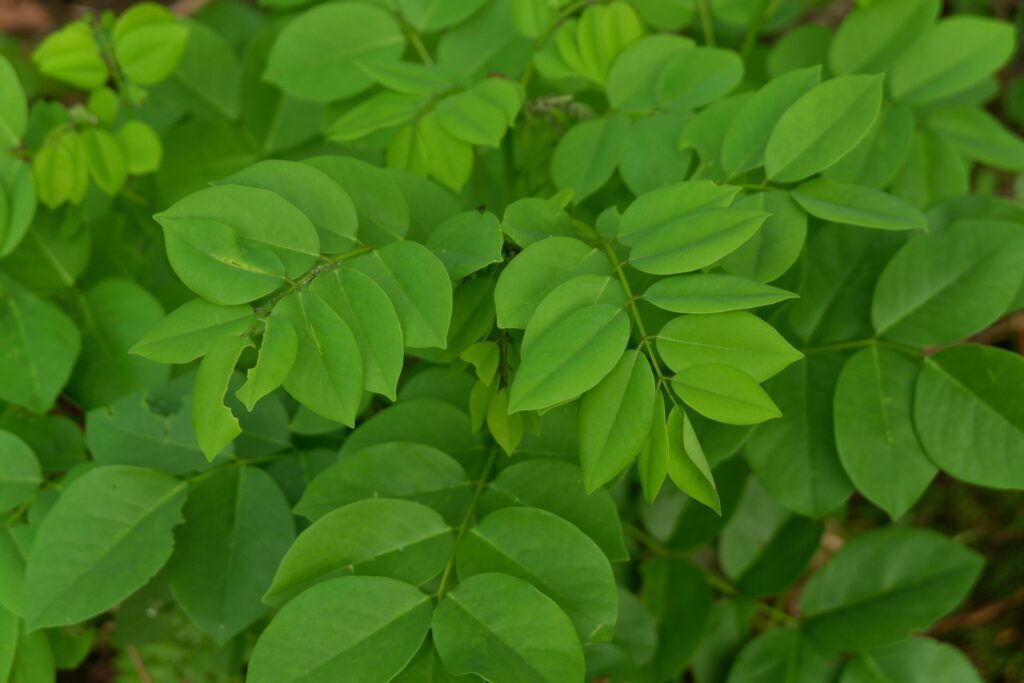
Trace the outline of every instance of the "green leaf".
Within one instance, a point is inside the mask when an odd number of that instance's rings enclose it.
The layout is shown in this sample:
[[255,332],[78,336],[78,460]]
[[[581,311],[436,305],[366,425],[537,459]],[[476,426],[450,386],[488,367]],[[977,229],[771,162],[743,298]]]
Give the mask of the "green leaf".
[[914,127],[916,123],[909,107],[898,105],[884,106],[871,131],[848,154],[824,172],[825,177],[839,182],[855,184],[879,189],[889,186],[908,160],[915,138]]
[[222,338],[241,335],[256,322],[257,318],[250,306],[219,306],[200,299],[193,299],[173,311],[153,327],[137,342],[130,348],[129,352],[161,363],[187,363],[206,354],[214,343]]
[[205,23],[192,19],[185,19],[188,35],[184,53],[171,75],[154,88],[154,95],[159,99],[172,102],[199,117],[214,120],[225,119],[233,121],[239,118],[241,104],[242,66],[231,43],[223,36]]
[[740,311],[713,314],[681,316],[670,321],[657,333],[657,350],[664,361],[674,372],[682,372],[692,367],[707,364],[722,364],[735,367],[759,382],[766,380],[802,358],[802,354],[790,345],[773,327],[753,314]]
[[608,560],[598,546],[574,525],[548,512],[534,508],[514,507],[497,511],[487,516],[466,535],[459,544],[456,559],[460,581],[464,582],[472,576],[492,572],[510,575],[528,582],[552,600],[571,618],[581,641],[610,641],[617,614],[617,597],[614,577]]
[[50,409],[70,376],[81,347],[81,335],[75,325],[57,306],[29,294],[0,296],[0,374],[5,379],[0,384],[0,399],[43,413]]
[[836,381],[845,358],[839,354],[816,353],[791,366],[771,382],[767,388],[781,410],[783,419],[757,427],[745,443],[744,450],[748,463],[760,481],[779,503],[796,513],[811,517],[820,517],[840,506],[852,492],[852,487],[838,457],[833,430],[833,401]]
[[825,178],[818,178],[802,184],[792,192],[793,198],[810,214],[820,219],[837,223],[889,230],[906,230],[917,229],[928,230],[927,218],[910,203],[893,195],[868,187],[844,184]]
[[161,567],[171,554],[173,546],[172,528],[180,521],[186,490],[186,484],[157,471],[131,467],[98,467],[79,476],[66,489],[40,525],[28,559],[25,583],[25,616],[28,629],[77,623],[101,613],[143,586]]
[[0,92],[4,92],[4,97],[0,107],[0,150],[18,146],[25,133],[28,120],[28,112],[26,96],[15,70],[6,57],[0,56]]
[[821,77],[821,66],[815,66],[793,71],[772,80],[746,101],[729,124],[721,149],[722,167],[731,176],[763,166],[765,150],[770,135],[782,116],[800,97],[819,84]]
[[552,237],[531,244],[504,268],[496,284],[494,295],[498,326],[502,328],[525,328],[540,304],[555,287],[579,275],[589,274],[609,276],[612,270],[611,263],[605,253],[578,240],[565,237]]
[[438,513],[422,504],[405,500],[381,498],[369,498],[340,507],[320,518],[301,534],[281,561],[272,584],[263,599],[269,605],[280,607],[296,596],[312,587],[330,579],[351,574],[389,577],[419,586],[440,574],[454,549],[454,537],[451,529]]
[[1024,232],[1015,224],[985,221],[963,221],[955,224],[938,236],[923,235],[909,241],[888,263],[878,279],[871,310],[871,318],[878,335],[885,339],[916,346],[936,345],[956,341],[982,329],[995,320],[1007,309],[1024,278],[1024,261],[1019,257],[1024,245]]
[[586,494],[580,469],[566,462],[543,458],[523,461],[502,469],[481,497],[479,508],[482,516],[509,506],[522,506],[543,509],[572,523],[597,543],[612,562],[628,559],[622,536],[622,531],[613,499],[605,489],[599,489],[590,494]]
[[767,72],[773,78],[793,70],[826,63],[833,32],[830,28],[819,24],[808,23],[796,26],[782,35],[768,51],[766,62]]
[[673,184],[642,194],[627,207],[618,224],[618,239],[625,245],[634,246],[647,237],[665,230],[704,209],[729,207],[741,188],[699,180]]
[[619,162],[630,125],[629,119],[623,115],[615,114],[607,117],[595,118],[579,123],[560,139],[551,158],[551,178],[557,188],[573,190],[573,203],[578,204],[598,190],[608,181]]
[[365,138],[376,132],[404,124],[410,121],[424,105],[424,100],[421,94],[411,94],[388,92],[381,92],[369,97],[347,110],[331,124],[327,134],[332,140],[343,142]]
[[735,510],[723,529],[718,549],[719,558],[725,573],[743,592],[753,595],[769,595],[783,590],[798,578],[818,549],[824,528],[822,523],[794,515],[778,504],[754,477],[749,477]]
[[429,249],[415,242],[401,241],[386,246],[351,262],[349,266],[369,276],[383,289],[394,306],[402,327],[406,346],[416,348],[446,348],[448,331],[452,312],[452,291],[450,279],[444,265]]
[[1005,127],[998,119],[982,109],[973,107],[956,108],[939,110],[930,115],[927,120],[928,128],[935,131],[952,144],[966,157],[998,169],[1017,172],[1024,171],[1024,141]]
[[291,95],[307,100],[326,102],[358,94],[373,84],[372,78],[356,66],[360,62],[397,61],[405,47],[405,39],[397,22],[385,10],[360,2],[333,2],[307,10],[291,21],[280,34],[271,51],[264,78]]
[[525,248],[548,237],[555,236],[572,237],[574,233],[570,218],[561,205],[553,199],[523,198],[512,202],[506,207],[502,220],[502,231],[521,247]]
[[941,8],[940,0],[878,0],[869,4],[859,6],[843,20],[830,46],[828,63],[832,72],[838,75],[857,73],[880,73],[889,69],[915,42],[926,31],[939,15]]
[[655,411],[655,380],[649,361],[643,353],[633,350],[625,353],[611,372],[581,399],[578,422],[579,455],[586,489],[589,493],[613,479],[635,459],[648,436]]
[[354,336],[362,357],[364,378],[366,389],[383,395],[393,400],[404,360],[404,345],[402,329],[398,314],[384,290],[370,277],[350,268],[340,268],[318,276],[312,287],[312,291],[323,299],[349,326]]
[[458,462],[440,450],[426,445],[407,442],[386,442],[367,447],[344,457],[315,477],[306,489],[294,511],[315,522],[334,510],[358,501],[378,496],[384,498],[399,498],[418,502],[436,509],[449,519],[461,514],[470,494],[466,472]]
[[501,107],[471,90],[467,90],[456,94],[447,96],[438,103],[435,109],[438,121],[447,133],[457,139],[472,145],[494,147],[498,147],[509,125],[508,119]]
[[760,210],[771,214],[751,239],[723,259],[722,266],[727,272],[764,282],[776,280],[787,272],[799,258],[805,244],[807,232],[807,215],[786,191],[769,190],[745,197],[736,203],[736,208]]
[[260,617],[264,611],[259,599],[270,584],[277,566],[294,539],[294,525],[288,503],[279,487],[269,475],[257,467],[233,467],[218,470],[202,480],[190,491],[184,510],[185,522],[175,532],[175,550],[168,567],[168,578],[175,598],[192,621],[219,643],[224,643]]
[[621,308],[627,305],[625,293],[618,278],[600,275],[579,275],[556,286],[542,300],[530,318],[523,336],[521,347],[522,354],[527,354],[535,342],[539,338],[552,326],[573,312],[594,304],[606,304]]
[[625,147],[620,158],[619,173],[625,183],[634,194],[638,195],[665,185],[681,182],[689,176],[695,153],[690,149],[678,149],[677,142],[688,121],[686,116],[659,112],[634,121],[629,131]]
[[268,294],[287,283],[285,279],[298,277],[312,266],[319,255],[319,241],[315,229],[305,215],[277,194],[265,190],[233,185],[226,185],[202,190],[188,196],[154,218],[163,226],[168,256],[172,267],[186,285],[202,297],[222,305],[242,304]]
[[703,46],[681,51],[668,59],[658,75],[655,90],[658,101],[665,107],[674,110],[688,110],[700,107],[719,99],[735,88],[742,79],[744,70],[742,61],[738,54],[729,50]]
[[294,365],[284,382],[284,389],[303,405],[322,417],[350,426],[354,424],[364,389],[363,363],[358,345],[350,326],[325,300],[313,292],[303,292],[285,299],[282,303],[298,335],[298,349]]
[[508,399],[509,391],[505,388],[500,388],[489,400],[485,417],[488,430],[501,448],[509,455],[516,451],[523,438],[525,429],[524,418],[522,414],[510,414],[508,410]]
[[189,27],[179,21],[169,9],[155,3],[144,2],[129,7],[118,19],[113,28],[113,40],[114,54],[124,75],[138,84],[148,86],[161,82],[173,72],[186,48],[189,38]]
[[914,423],[928,457],[943,470],[960,480],[983,486],[1016,489],[1024,488],[1024,478],[1017,464],[1023,455],[1024,416],[1017,398],[1020,382],[1024,377],[1024,363],[1018,355],[1001,349],[974,345],[962,345],[943,350],[927,359],[918,377],[914,397]]
[[630,265],[644,272],[660,275],[668,275],[697,270],[712,265],[737,249],[750,239],[763,225],[768,216],[766,212],[734,208],[708,208],[666,223],[649,233],[637,242],[630,252]]
[[717,421],[737,425],[754,424],[781,417],[781,413],[769,397],[753,378],[733,366],[715,364],[692,366],[677,374],[672,380],[673,390],[691,407],[704,416]]
[[712,597],[706,576],[686,559],[661,557],[652,559],[642,564],[643,588],[642,596],[645,605],[657,620],[658,636],[658,647],[652,659],[643,669],[645,674],[656,680],[666,681],[682,674],[704,632],[704,627],[711,608]]
[[508,575],[491,573],[476,575],[462,582],[442,600],[435,610],[431,625],[435,644],[446,669],[455,674],[473,673],[495,680],[525,680],[549,683],[583,680],[585,671],[583,653],[571,620],[552,600],[525,581]]
[[671,410],[667,423],[668,460],[667,465],[668,476],[683,492],[721,515],[722,511],[719,495],[705,455],[687,414],[677,407]]
[[702,273],[676,276],[657,280],[644,291],[641,298],[662,309],[677,313],[711,314],[767,306],[798,297],[794,293],[750,279],[718,273]]
[[[802,630],[815,646],[828,653],[842,650],[875,648],[893,644],[906,637],[910,631],[925,629],[960,603],[980,574],[984,561],[980,555],[933,531],[901,527],[889,527],[864,534],[847,543],[831,560],[808,581],[801,598],[801,610],[804,620]],[[872,570],[879,558],[886,558],[885,573]]]
[[308,164],[281,160],[264,160],[226,178],[216,184],[239,185],[267,190],[282,197],[302,212],[317,230],[321,250],[328,253],[336,253],[351,249],[356,241],[358,218],[352,199],[341,185],[322,171]]
[[503,238],[497,218],[489,212],[469,211],[450,218],[438,225],[427,241],[425,245],[439,257],[453,279],[463,278],[493,263],[498,263],[502,261]]
[[914,389],[921,363],[906,355],[883,347],[873,346],[857,353],[846,362],[836,387],[834,407],[836,445],[844,468],[858,490],[867,498],[883,509],[894,519],[901,517],[920,497],[936,474],[936,468],[927,458],[915,432],[913,423]]
[[725,683],[773,683],[777,681],[789,681],[793,683],[815,683],[828,680],[834,675],[834,667],[828,659],[816,651],[797,629],[782,629],[765,632],[742,647],[729,673]]
[[58,130],[48,137],[37,154],[32,167],[37,187],[39,199],[50,208],[56,208],[67,202],[78,205],[84,200],[89,184],[89,167],[85,146],[81,135],[75,130],[66,131]]
[[790,182],[804,179],[833,165],[853,149],[870,130],[879,113],[882,96],[882,78],[874,76],[840,76],[816,86],[801,97],[784,113],[770,135],[765,152],[766,171],[769,179],[779,182]]
[[86,90],[90,90],[102,86],[108,78],[108,70],[91,27],[84,21],[75,21],[48,35],[35,49],[32,54],[32,60],[43,74]]
[[7,511],[32,498],[42,482],[42,472],[39,462],[31,448],[19,436],[0,429],[0,482],[0,511]]
[[957,16],[942,20],[923,34],[891,69],[889,80],[889,90],[894,100],[920,105],[933,103],[966,90],[995,72],[1009,60],[1016,47],[1016,34],[1012,25],[986,18],[971,16]]
[[485,0],[397,0],[397,5],[407,20],[419,31],[431,32],[457,24],[474,14],[485,4]]
[[611,371],[621,358],[630,334],[630,320],[621,308],[605,304],[597,304],[577,310],[551,326],[532,344],[529,354],[525,354],[511,386],[509,402],[510,412],[548,408],[572,399],[594,387]]
[[151,173],[160,167],[163,151],[160,139],[152,128],[144,122],[137,120],[129,120],[120,127],[116,133],[117,140],[123,152],[127,171],[133,175],[142,175]]
[[659,34],[642,37],[625,49],[613,63],[607,79],[606,88],[609,101],[614,109],[630,112],[650,110],[661,104],[658,90],[659,76],[676,55],[692,52],[695,48],[693,41],[683,36]]
[[257,642],[250,659],[247,679],[253,683],[326,683],[347,678],[363,681],[388,681],[401,671],[418,651],[430,627],[432,607],[429,597],[412,586],[394,579],[378,577],[348,576],[318,584],[291,601],[276,615]]
[[914,637],[896,645],[866,653],[861,653],[844,668],[840,683],[894,683],[899,680],[908,683],[921,683],[943,681],[967,683],[983,683],[972,662],[961,652],[951,645],[921,637]]
[[653,418],[647,438],[637,459],[637,466],[644,496],[649,504],[654,502],[667,476],[670,451],[665,413],[665,406],[663,394],[660,390],[655,393],[655,406],[653,412]]
[[283,313],[278,312],[265,319],[263,336],[256,365],[249,369],[246,382],[236,391],[236,396],[245,406],[250,413],[259,400],[283,384],[290,372],[297,356],[298,344],[298,337],[290,319]]
[[35,214],[37,202],[36,186],[33,180],[32,167],[22,161],[10,156],[0,156],[0,193],[5,197],[6,211],[2,212],[0,219],[0,258],[12,253],[25,236]]
[[248,337],[236,336],[221,339],[211,347],[199,366],[192,398],[192,422],[198,442],[208,461],[212,461],[231,441],[241,434],[242,429],[232,411],[224,402],[231,376],[243,350],[254,345]]

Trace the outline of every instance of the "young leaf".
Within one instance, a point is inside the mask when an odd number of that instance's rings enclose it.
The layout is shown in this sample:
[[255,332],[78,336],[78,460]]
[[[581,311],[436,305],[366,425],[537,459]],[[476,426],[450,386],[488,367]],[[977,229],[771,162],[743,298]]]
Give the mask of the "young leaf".
[[206,633],[220,643],[224,643],[261,616],[264,611],[259,599],[271,582],[275,569],[294,539],[294,525],[288,503],[279,487],[267,473],[257,467],[232,467],[218,470],[202,480],[191,490],[183,512],[185,521],[175,532],[175,550],[168,567],[168,578],[175,598],[189,617]]
[[811,215],[830,222],[889,230],[906,230],[917,229],[928,230],[927,218],[910,203],[893,195],[867,187],[843,184],[826,178],[818,178],[802,184],[792,192],[792,196]]
[[659,103],[671,110],[683,111],[701,107],[722,97],[735,88],[743,78],[743,62],[734,51],[710,47],[697,47],[693,49],[680,51],[668,60],[658,74],[655,91]]
[[[463,581],[438,604],[431,625],[434,641],[445,667],[456,675],[474,673],[490,679],[528,680],[540,683],[560,683],[583,680],[585,674],[583,652],[571,620],[552,600],[525,581],[505,574],[483,573]],[[466,639],[469,633],[473,634],[473,640]]]
[[460,214],[445,221],[438,225],[427,241],[425,245],[439,257],[453,279],[463,278],[493,263],[499,263],[502,259],[503,238],[497,218],[489,212],[471,211]]
[[625,245],[634,246],[649,235],[663,231],[667,226],[675,224],[685,217],[690,217],[702,209],[729,207],[741,188],[725,185],[720,185],[707,181],[689,181],[669,185],[640,195],[625,209],[618,226],[618,239]]
[[337,577],[351,574],[389,577],[416,585],[423,584],[441,573],[454,548],[453,532],[438,513],[419,503],[399,499],[371,498],[345,505],[320,518],[302,533],[283,558],[263,599],[269,605],[280,607],[311,587]]
[[259,638],[249,661],[248,680],[254,683],[297,683],[301,681],[328,681],[349,678],[365,681],[390,681],[410,661],[422,644],[430,627],[431,603],[429,597],[409,584],[390,578],[348,575],[316,585],[287,604],[275,617]]
[[32,59],[42,74],[84,89],[89,90],[102,86],[108,78],[108,68],[102,56],[92,29],[86,21],[75,21],[50,34],[35,49],[32,54]]
[[718,273],[703,273],[676,276],[657,280],[643,292],[642,298],[661,309],[677,313],[712,314],[767,306],[798,297],[794,293],[750,279]]
[[189,30],[187,25],[178,21],[177,17],[168,9],[155,3],[145,2],[130,6],[117,20],[112,31],[114,54],[121,69],[128,78],[141,85],[154,85],[164,80],[175,69],[186,47],[189,37]]
[[243,350],[254,345],[246,336],[234,336],[221,339],[213,345],[200,364],[196,377],[192,400],[192,421],[197,439],[208,461],[212,461],[242,431],[237,419],[224,401],[231,376]]
[[263,336],[256,365],[248,371],[246,382],[236,391],[236,395],[250,413],[259,400],[283,384],[290,372],[297,356],[298,344],[298,337],[290,319],[284,313],[276,312],[265,319]]
[[132,346],[129,352],[161,363],[187,363],[206,354],[217,341],[225,337],[242,335],[257,319],[250,306],[219,306],[201,299],[193,299],[173,311],[153,327],[137,342]]
[[706,417],[720,422],[739,425],[754,424],[781,417],[781,413],[766,393],[751,376],[730,365],[713,364],[692,366],[677,374],[672,380],[673,389],[687,404]]
[[605,304],[622,308],[627,304],[624,290],[618,278],[601,275],[579,275],[563,282],[554,288],[545,296],[529,319],[523,338],[521,348],[522,353],[526,354],[536,340],[541,337],[550,327],[577,310],[596,304]]
[[873,76],[840,76],[814,87],[794,103],[782,116],[769,137],[765,153],[766,171],[769,179],[779,182],[791,182],[804,179],[833,165],[854,148],[868,132],[878,116],[882,98],[882,78]]
[[[896,643],[906,637],[911,630],[925,629],[960,603],[980,574],[984,561],[980,555],[933,531],[893,526],[867,533],[849,542],[807,583],[801,598],[801,610],[805,620],[801,630],[823,652],[876,648]],[[887,558],[885,574],[869,569],[877,564],[878,558]]]
[[668,473],[668,464],[670,456],[670,449],[663,394],[659,389],[655,395],[655,400],[652,423],[647,438],[637,459],[637,465],[644,496],[649,503],[654,503]]
[[677,407],[670,412],[667,423],[668,460],[667,467],[668,476],[682,491],[721,515],[722,511],[720,499],[714,479],[700,443],[686,413]]
[[780,190],[770,190],[745,197],[735,204],[736,208],[760,210],[771,214],[754,236],[736,250],[723,259],[721,265],[726,272],[765,282],[776,280],[787,272],[799,258],[805,244],[807,233],[807,215],[788,193]]
[[629,119],[621,115],[612,115],[582,122],[573,127],[558,143],[551,159],[551,178],[557,188],[573,190],[573,202],[577,204],[598,190],[608,181],[618,164],[629,127]]
[[7,149],[18,145],[25,133],[28,120],[28,110],[25,94],[15,70],[6,57],[0,56],[0,92],[4,92],[4,98],[0,106],[0,149]]
[[611,372],[581,399],[578,422],[579,457],[584,476],[584,484],[588,493],[610,481],[626,468],[638,454],[648,436],[655,410],[655,381],[648,359],[643,353],[633,350],[625,353]]
[[737,368],[759,382],[766,380],[802,358],[802,354],[795,349],[770,325],[752,314],[741,311],[714,314],[681,316],[671,320],[657,334],[658,353],[673,371],[681,372],[691,367],[706,364],[724,364]]
[[172,528],[180,522],[186,491],[186,484],[154,470],[131,467],[99,467],[81,475],[66,489],[39,527],[28,560],[25,582],[25,620],[28,629],[74,624],[101,613],[143,586],[163,565],[171,554],[173,546]]
[[940,0],[879,0],[870,4],[859,6],[843,20],[831,44],[829,51],[829,66],[833,73],[840,75],[856,73],[880,73],[889,69],[916,41],[929,27],[939,15],[941,8]]
[[685,216],[664,224],[654,231],[649,232],[634,245],[630,253],[630,265],[644,272],[659,275],[668,275],[693,271],[712,265],[737,249],[750,239],[763,225],[768,216],[766,212],[734,208],[709,208]]
[[511,575],[528,582],[555,602],[571,618],[581,641],[609,641],[618,610],[615,582],[609,561],[596,544],[574,525],[546,511],[523,507],[510,507],[490,514],[467,534],[459,544],[456,556],[458,574],[461,582],[475,575],[492,572]]

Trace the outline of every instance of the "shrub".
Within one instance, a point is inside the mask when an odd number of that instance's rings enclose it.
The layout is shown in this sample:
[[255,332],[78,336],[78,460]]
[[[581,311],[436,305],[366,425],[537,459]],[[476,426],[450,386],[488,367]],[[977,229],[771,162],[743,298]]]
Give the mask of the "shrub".
[[26,60],[10,42],[0,68],[0,450],[0,679],[36,683],[112,649],[125,680],[292,682],[603,681],[662,683],[689,674],[700,683],[980,681],[964,654],[923,634],[968,597],[984,566],[981,554],[919,522],[913,509],[938,474],[990,489],[1024,489],[1024,359],[971,337],[1024,306],[1024,209],[995,195],[1024,164],[1024,145],[990,107],[1018,39],[1011,23],[967,13],[940,16],[940,0],[865,0],[833,29],[801,20],[836,9],[811,0],[384,0],[263,0],[264,8],[221,1],[186,19],[150,2],[74,20],[45,37]]

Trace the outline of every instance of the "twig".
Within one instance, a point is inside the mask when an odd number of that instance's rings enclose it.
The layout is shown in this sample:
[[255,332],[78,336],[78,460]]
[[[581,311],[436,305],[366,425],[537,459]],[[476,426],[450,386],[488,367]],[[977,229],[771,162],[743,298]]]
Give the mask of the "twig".
[[153,681],[149,674],[139,651],[136,646],[130,645],[127,649],[133,665],[142,683],[153,683]]

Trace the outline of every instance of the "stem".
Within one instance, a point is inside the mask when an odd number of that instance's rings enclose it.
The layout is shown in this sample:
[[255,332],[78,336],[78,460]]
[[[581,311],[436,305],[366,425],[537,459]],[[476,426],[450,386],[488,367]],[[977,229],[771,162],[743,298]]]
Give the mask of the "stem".
[[712,47],[717,46],[710,5],[710,0],[697,0],[698,10],[706,45]]
[[311,269],[304,277],[272,297],[267,303],[256,308],[257,315],[267,316],[280,301],[295,292],[307,286],[321,274],[337,268],[344,262],[366,254],[372,251],[373,247],[363,245],[343,253],[333,259],[329,259]]
[[465,535],[474,516],[483,490],[487,485],[495,463],[498,447],[493,447],[490,451],[483,470],[479,479],[472,498],[465,511],[457,532],[451,555],[444,569],[436,596],[439,599],[443,597],[449,588],[449,584],[455,562],[456,551],[460,542]]
[[434,64],[434,60],[427,49],[418,31],[401,16],[398,16],[399,20],[408,39],[417,53],[420,59],[424,64],[429,66]]
[[753,48],[762,27],[769,14],[769,9],[776,3],[772,0],[760,0],[755,16],[748,29],[745,35],[740,52],[742,59],[748,57]]

